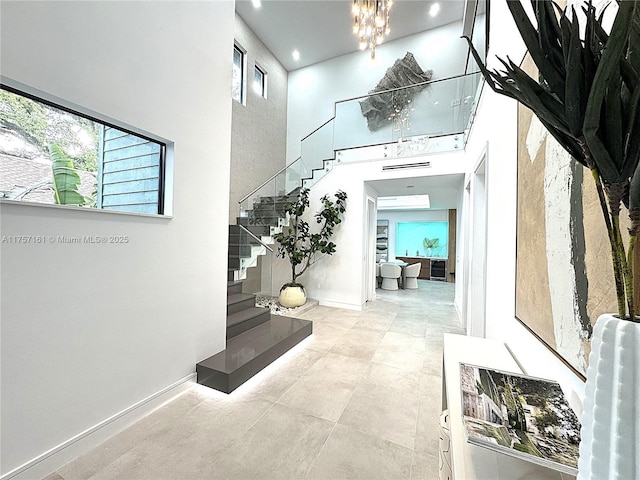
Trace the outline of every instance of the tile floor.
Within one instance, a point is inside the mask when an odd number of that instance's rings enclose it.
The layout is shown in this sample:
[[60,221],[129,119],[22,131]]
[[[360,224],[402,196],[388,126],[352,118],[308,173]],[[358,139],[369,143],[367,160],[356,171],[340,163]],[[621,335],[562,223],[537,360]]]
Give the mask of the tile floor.
[[266,479],[289,478],[332,479],[438,479],[438,419],[441,403],[442,332],[463,333],[453,305],[453,284],[420,280],[418,290],[377,291],[377,299],[360,312],[317,306],[297,316],[314,321],[314,334],[229,396],[198,385],[121,433],[48,476],[46,480],[124,479],[128,480],[201,479]]

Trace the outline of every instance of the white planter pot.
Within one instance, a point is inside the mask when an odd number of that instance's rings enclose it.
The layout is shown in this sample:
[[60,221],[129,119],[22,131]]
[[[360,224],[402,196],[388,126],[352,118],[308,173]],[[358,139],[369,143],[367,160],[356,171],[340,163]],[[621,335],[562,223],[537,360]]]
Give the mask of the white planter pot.
[[286,308],[295,308],[304,305],[306,302],[306,294],[304,288],[301,286],[284,286],[280,291],[278,302],[280,303],[280,305]]
[[640,324],[619,319],[611,315],[602,315],[597,321],[594,329],[586,383],[579,453],[578,480],[623,480],[640,479]]

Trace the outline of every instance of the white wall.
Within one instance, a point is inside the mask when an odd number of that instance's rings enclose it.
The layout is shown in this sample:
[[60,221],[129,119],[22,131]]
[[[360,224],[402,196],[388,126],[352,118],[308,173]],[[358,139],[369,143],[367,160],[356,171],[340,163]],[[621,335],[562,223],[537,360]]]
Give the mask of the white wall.
[[407,51],[412,53],[423,70],[433,69],[433,80],[440,79],[464,73],[466,54],[466,42],[460,38],[462,31],[462,23],[453,23],[442,27],[394,41],[384,43],[376,48],[376,60],[371,62],[369,52],[359,52],[342,56],[301,69],[289,73],[289,85],[287,126],[287,164],[300,157],[300,140],[334,116],[334,102],[368,94],[382,78],[387,70],[399,58],[403,58]]
[[456,277],[455,286],[454,305],[461,321],[464,324],[466,317],[466,312],[463,307],[463,303],[465,298],[465,289],[467,270],[465,254],[465,250],[469,240],[467,230],[469,213],[468,208],[468,195],[466,192],[466,184],[464,184],[458,194],[456,219],[457,223],[456,234]]
[[[388,260],[395,259],[396,255],[396,224],[399,222],[426,222],[443,221],[448,222],[448,210],[418,210],[408,211],[400,210],[396,211],[392,210],[378,210],[378,220],[389,220],[388,251]],[[409,251],[408,256],[415,256],[414,252]]]
[[[515,319],[515,266],[516,212],[517,106],[516,102],[494,93],[485,85],[466,151],[471,164],[480,157],[483,149],[487,148],[486,180],[487,198],[486,301],[486,336],[506,342],[529,374],[546,378],[555,378],[581,397],[583,393],[583,383]],[[525,49],[504,1],[491,4],[491,32],[489,58],[490,65],[496,66],[495,55],[503,57],[509,55],[517,64],[523,56]]]
[[[235,18],[235,39],[239,46],[246,51],[247,79],[246,101],[243,105],[236,101],[232,102],[233,107],[232,122],[231,172],[229,222],[234,225],[239,212],[238,201],[256,188],[285,166],[287,97],[287,89],[288,73],[262,42],[236,13]],[[267,73],[267,98],[263,97],[254,91],[252,87],[255,65]]]
[[69,102],[175,142],[173,218],[155,218],[2,203],[1,208],[2,236],[27,235],[120,235],[129,237],[129,243],[116,245],[36,244],[1,244],[1,350],[2,356],[1,471],[4,475],[170,385],[192,374],[198,361],[225,348],[227,224],[218,220],[228,207],[231,122],[231,62],[234,2],[109,2],[1,2],[1,74]]
[[[431,161],[431,167],[414,169],[410,172],[403,170],[382,171],[382,166],[406,162],[406,158],[397,159],[375,160],[359,163],[343,164],[336,166],[311,189],[309,213],[316,212],[320,207],[319,198],[326,193],[333,194],[339,189],[348,193],[347,210],[344,222],[336,229],[333,239],[337,246],[337,252],[332,256],[326,257],[308,270],[299,280],[307,289],[307,295],[325,305],[353,309],[361,309],[366,300],[366,203],[368,195],[377,197],[377,193],[367,182],[374,180],[464,173],[466,167],[464,151],[430,155],[426,157],[413,157],[416,163],[427,160]],[[277,258],[274,262],[274,278],[273,287],[277,291],[283,283],[290,281],[289,274],[289,263]]]

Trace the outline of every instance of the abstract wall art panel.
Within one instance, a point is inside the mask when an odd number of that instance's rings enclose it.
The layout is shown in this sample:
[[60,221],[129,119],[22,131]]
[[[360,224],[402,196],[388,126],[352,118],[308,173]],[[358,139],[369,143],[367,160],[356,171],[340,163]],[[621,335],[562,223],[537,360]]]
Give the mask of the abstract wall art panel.
[[[516,294],[516,317],[523,324],[582,378],[586,372],[592,327],[599,314],[617,312],[615,290],[613,283],[610,249],[596,192],[590,172],[571,159],[569,155],[549,134],[537,118],[525,107],[518,105],[518,159]],[[535,68],[527,55],[522,67],[530,73]]]

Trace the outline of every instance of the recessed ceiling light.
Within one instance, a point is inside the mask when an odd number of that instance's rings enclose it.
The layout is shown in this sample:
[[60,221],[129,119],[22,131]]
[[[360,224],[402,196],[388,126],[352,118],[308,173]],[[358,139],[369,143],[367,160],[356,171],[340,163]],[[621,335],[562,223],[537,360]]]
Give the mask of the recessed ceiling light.
[[256,9],[261,7],[261,0],[252,0],[252,4]]
[[439,3],[434,3],[430,8],[429,12],[430,16],[434,17],[435,16],[437,15],[440,9],[440,7]]
[[298,61],[300,58],[300,52],[298,50],[294,50],[292,53],[292,56],[295,61]]

